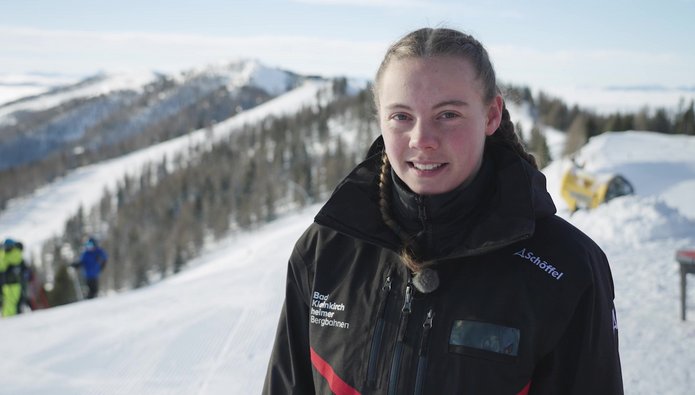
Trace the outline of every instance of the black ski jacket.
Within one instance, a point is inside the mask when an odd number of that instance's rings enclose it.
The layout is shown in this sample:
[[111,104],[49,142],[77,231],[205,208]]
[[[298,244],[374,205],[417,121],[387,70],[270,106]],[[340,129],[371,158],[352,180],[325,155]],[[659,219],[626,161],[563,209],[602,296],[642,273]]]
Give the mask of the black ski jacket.
[[545,188],[544,176],[507,148],[488,146],[484,155],[493,163],[494,189],[490,199],[478,208],[473,224],[463,227],[457,222],[440,224],[453,236],[444,255],[437,257],[434,267],[439,274],[440,286],[426,295],[414,289],[410,273],[399,260],[400,240],[382,221],[378,203],[379,152],[374,152],[339,185],[296,245],[289,261],[285,299],[264,386],[263,394],[554,394],[623,394],[612,278],[606,256],[590,238],[557,216],[551,199]]

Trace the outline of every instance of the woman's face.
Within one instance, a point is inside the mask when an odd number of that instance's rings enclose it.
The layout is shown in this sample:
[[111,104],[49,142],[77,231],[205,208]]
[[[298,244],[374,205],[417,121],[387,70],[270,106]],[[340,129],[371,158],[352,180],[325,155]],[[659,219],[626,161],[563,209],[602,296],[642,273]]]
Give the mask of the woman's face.
[[449,192],[470,179],[479,171],[482,160],[485,137],[494,133],[501,121],[502,99],[498,94],[489,104],[484,101],[482,85],[476,78],[475,70],[468,60],[455,57],[434,57],[430,58],[409,58],[391,61],[383,72],[378,88],[379,107],[378,116],[388,158],[395,172],[413,192],[423,195],[430,195]]

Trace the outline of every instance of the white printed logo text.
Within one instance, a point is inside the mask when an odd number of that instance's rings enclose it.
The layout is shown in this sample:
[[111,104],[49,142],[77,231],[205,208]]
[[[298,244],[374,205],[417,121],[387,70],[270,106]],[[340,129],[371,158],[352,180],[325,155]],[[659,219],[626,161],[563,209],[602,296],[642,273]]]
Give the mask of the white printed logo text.
[[564,272],[560,272],[552,265],[538,256],[537,257],[534,253],[523,248],[523,249],[513,254],[523,258],[533,263],[537,267],[551,276],[558,281],[564,274]]
[[310,323],[321,327],[328,326],[344,329],[349,329],[350,323],[341,321],[334,318],[336,312],[341,312],[345,311],[345,305],[342,303],[336,303],[329,300],[330,295],[325,295],[315,291],[312,298],[310,313]]

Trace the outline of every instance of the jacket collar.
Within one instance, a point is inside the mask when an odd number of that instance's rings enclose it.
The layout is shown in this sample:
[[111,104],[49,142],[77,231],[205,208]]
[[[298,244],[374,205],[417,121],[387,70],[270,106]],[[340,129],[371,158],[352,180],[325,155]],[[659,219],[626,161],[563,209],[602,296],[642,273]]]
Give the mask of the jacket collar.
[[[470,221],[448,221],[440,231],[451,237],[434,251],[436,260],[480,254],[529,237],[534,233],[536,219],[553,215],[556,210],[551,198],[546,190],[544,175],[506,147],[490,144],[486,147],[485,156],[490,163],[489,170],[491,174],[481,173],[483,177],[490,177],[493,182],[482,182],[490,186],[488,201],[482,201],[477,204]],[[401,249],[401,241],[383,222],[379,206],[378,180],[383,144],[381,137],[373,143],[367,159],[359,165],[338,185],[330,198],[315,218],[316,223],[329,227],[341,233],[396,251]],[[450,201],[460,205],[459,196]],[[454,208],[439,208],[446,212]]]
[[[461,232],[469,232],[475,223],[476,215],[485,211],[485,206],[494,193],[493,164],[486,158],[481,166],[480,170],[470,182],[446,193],[434,195],[421,195],[414,193],[392,170],[392,197],[391,202],[392,216],[415,243],[414,247],[420,256],[425,259],[446,255],[455,249],[461,238]],[[459,231],[452,232],[452,228]]]

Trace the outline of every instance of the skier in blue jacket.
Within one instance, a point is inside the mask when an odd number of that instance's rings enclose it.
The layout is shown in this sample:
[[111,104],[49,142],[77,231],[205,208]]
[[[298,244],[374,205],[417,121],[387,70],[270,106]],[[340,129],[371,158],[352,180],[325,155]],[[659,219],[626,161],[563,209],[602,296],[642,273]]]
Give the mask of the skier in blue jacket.
[[83,251],[78,262],[73,263],[74,268],[75,267],[81,266],[88,288],[88,299],[94,298],[98,292],[99,275],[105,266],[108,258],[106,253],[103,249],[99,247],[96,239],[91,236],[85,244]]

